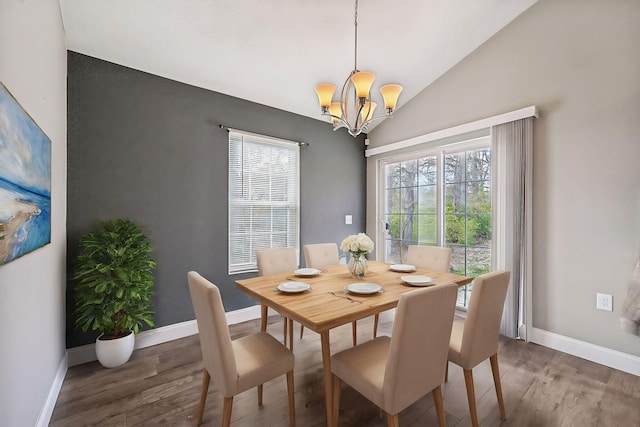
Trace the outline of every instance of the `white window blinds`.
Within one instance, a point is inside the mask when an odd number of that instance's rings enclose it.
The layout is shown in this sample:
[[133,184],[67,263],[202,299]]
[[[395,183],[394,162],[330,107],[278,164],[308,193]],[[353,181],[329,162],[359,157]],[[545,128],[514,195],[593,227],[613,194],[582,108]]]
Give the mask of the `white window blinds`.
[[228,261],[230,274],[257,270],[256,259],[257,250],[265,248],[294,247],[298,250],[299,232],[299,144],[251,134],[242,133],[229,130],[229,248]]

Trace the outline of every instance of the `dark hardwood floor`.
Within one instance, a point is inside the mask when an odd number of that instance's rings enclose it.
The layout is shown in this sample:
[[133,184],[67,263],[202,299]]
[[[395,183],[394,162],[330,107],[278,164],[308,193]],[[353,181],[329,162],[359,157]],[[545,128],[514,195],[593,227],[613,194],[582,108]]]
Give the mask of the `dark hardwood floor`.
[[[540,346],[502,338],[498,355],[508,421],[500,421],[489,361],[474,369],[474,376],[480,426],[574,426],[623,427],[640,426],[640,377],[629,374]],[[198,335],[135,351],[131,360],[119,368],[105,369],[95,362],[69,368],[52,416],[50,426],[194,426],[201,387],[202,365]],[[303,340],[294,340],[296,415],[298,426],[326,426],[324,405],[319,335],[305,329]],[[284,377],[264,384],[264,407],[258,408],[256,389],[242,393],[233,400],[232,426],[288,426],[286,383]],[[448,381],[443,388],[447,426],[471,426],[462,369],[450,364]],[[342,392],[339,426],[385,426],[386,422],[374,405],[346,386]],[[427,395],[401,413],[399,422],[403,426],[437,426],[437,420],[431,395]],[[221,425],[222,399],[211,380],[203,426]],[[331,331],[332,353],[351,346],[351,324]],[[259,330],[258,320],[230,326],[232,337],[236,338]],[[370,338],[372,330],[372,319],[365,319],[357,323],[359,342]],[[282,318],[273,316],[267,329],[278,339],[282,338]],[[379,333],[390,334],[392,322],[392,311],[381,315]]]

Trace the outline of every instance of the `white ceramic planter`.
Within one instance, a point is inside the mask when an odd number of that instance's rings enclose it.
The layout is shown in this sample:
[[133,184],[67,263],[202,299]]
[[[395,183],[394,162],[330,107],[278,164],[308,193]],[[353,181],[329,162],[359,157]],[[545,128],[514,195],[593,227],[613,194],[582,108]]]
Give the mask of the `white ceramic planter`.
[[101,365],[107,368],[112,368],[117,367],[127,362],[132,354],[135,342],[135,337],[133,331],[128,335],[121,338],[109,340],[101,340],[102,334],[96,340],[96,345],[95,349],[97,358]]

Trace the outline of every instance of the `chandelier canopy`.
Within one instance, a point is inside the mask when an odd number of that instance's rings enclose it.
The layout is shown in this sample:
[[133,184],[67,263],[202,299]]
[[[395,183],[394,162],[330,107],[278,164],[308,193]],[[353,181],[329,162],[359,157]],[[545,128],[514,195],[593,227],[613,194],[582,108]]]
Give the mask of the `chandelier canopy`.
[[334,127],[334,131],[345,126],[351,135],[355,137],[366,130],[371,122],[391,115],[396,107],[399,96],[404,88],[398,84],[387,84],[380,88],[384,103],[385,114],[373,116],[378,103],[372,101],[370,91],[376,77],[373,73],[365,71],[359,71],[357,67],[357,36],[358,0],[355,0],[355,18],[354,22],[355,34],[354,67],[344,84],[340,96],[340,100],[334,102],[332,99],[336,89],[335,85],[328,83],[318,84],[315,89],[322,111],[322,115],[329,116]]

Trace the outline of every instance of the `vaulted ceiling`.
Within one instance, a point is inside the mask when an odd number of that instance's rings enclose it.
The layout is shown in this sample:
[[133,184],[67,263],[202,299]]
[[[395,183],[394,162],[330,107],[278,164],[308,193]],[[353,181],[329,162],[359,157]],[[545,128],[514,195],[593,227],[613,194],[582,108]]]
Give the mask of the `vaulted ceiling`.
[[[330,82],[340,88],[354,66],[354,1],[345,0],[59,0],[69,50],[146,72],[313,118],[322,119],[314,87],[319,83]],[[399,108],[532,5],[535,0],[360,0],[358,10],[358,69],[375,72],[374,97],[381,99],[377,89],[385,83],[399,83],[405,87],[399,102]]]

